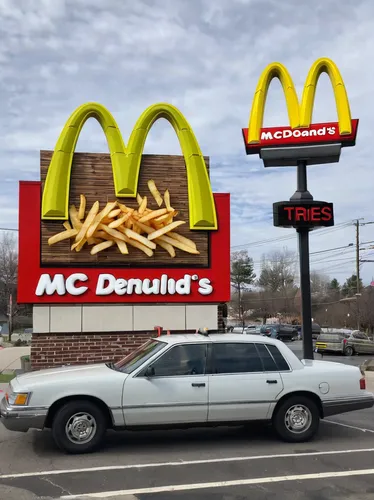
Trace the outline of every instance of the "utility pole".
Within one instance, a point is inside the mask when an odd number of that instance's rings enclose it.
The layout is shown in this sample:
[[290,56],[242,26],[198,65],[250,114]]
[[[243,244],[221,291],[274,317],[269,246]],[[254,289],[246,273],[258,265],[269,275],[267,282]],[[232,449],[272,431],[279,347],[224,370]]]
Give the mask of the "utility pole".
[[359,236],[359,231],[360,223],[358,218],[355,223],[356,231],[356,276],[357,280],[356,289],[356,295],[357,317],[357,329],[360,330],[360,306],[359,302],[360,286],[360,257]]

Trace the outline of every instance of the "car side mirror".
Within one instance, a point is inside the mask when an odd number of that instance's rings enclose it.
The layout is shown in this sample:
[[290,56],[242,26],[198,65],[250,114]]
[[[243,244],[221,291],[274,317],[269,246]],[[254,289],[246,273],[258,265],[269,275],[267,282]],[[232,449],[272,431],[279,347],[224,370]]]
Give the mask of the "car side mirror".
[[155,376],[155,370],[153,366],[148,366],[144,374],[145,376],[145,377],[149,378]]

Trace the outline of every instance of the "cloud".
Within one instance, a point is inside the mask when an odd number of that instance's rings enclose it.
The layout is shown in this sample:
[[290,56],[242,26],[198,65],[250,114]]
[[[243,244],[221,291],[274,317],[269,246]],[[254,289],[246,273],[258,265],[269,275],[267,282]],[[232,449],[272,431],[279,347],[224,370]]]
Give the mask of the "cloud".
[[[371,60],[374,37],[372,26],[374,3],[370,0],[356,0],[349,8],[339,0],[309,2],[269,0],[193,0],[186,2],[179,0],[57,0],[1,0],[0,15],[2,30],[0,86],[1,105],[0,126],[0,171],[3,181],[0,194],[1,223],[14,227],[17,222],[17,180],[39,178],[39,149],[53,149],[61,129],[70,113],[84,101],[98,101],[108,107],[114,115],[126,140],[139,114],[150,104],[161,101],[171,102],[180,108],[192,125],[204,153],[211,156],[211,172],[214,189],[232,193],[232,245],[246,247],[257,263],[261,261],[261,254],[286,245],[291,249],[298,249],[294,231],[274,228],[272,224],[272,202],[290,198],[296,188],[295,169],[264,169],[258,158],[245,156],[241,129],[247,125],[252,96],[260,73],[268,63],[279,60],[290,70],[300,93],[310,64],[319,57],[327,56],[336,61],[345,80],[354,117],[360,118],[359,137],[356,148],[346,149],[339,164],[309,167],[309,185],[314,197],[334,202],[337,227],[333,230],[322,230],[311,235],[311,250],[315,251],[347,245],[354,240],[354,227],[347,223],[356,218],[374,219],[371,207],[372,184],[371,159],[372,85],[374,70]],[[146,145],[147,153],[178,154],[181,150],[169,124],[160,122],[152,130]],[[265,125],[284,125],[289,123],[279,82],[273,82],[265,114]],[[318,89],[314,117],[315,121],[334,120],[336,115],[332,91],[327,78],[323,75]],[[314,268],[326,270],[341,280],[354,271],[354,252],[348,248],[345,262],[337,258],[312,258]],[[107,146],[97,123],[88,123],[79,141],[78,150],[105,151]],[[361,228],[363,242],[374,240],[373,224]],[[362,265],[364,280],[370,280],[374,270],[370,262]]]

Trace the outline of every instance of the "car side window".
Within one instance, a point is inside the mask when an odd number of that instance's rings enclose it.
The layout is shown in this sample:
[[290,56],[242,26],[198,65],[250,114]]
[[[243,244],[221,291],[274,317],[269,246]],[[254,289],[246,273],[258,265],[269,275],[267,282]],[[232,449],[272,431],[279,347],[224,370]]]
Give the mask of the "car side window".
[[261,359],[254,343],[213,343],[212,348],[212,362],[213,360],[212,371],[213,374],[229,374],[255,372],[263,372],[263,368]]
[[277,366],[278,371],[290,371],[290,368],[287,362],[279,350],[275,345],[267,344],[266,343],[266,347],[272,356]]
[[205,375],[206,363],[207,344],[200,343],[198,344],[192,344],[176,345],[169,350],[151,365],[152,369],[152,375],[158,377],[182,376],[195,375]]

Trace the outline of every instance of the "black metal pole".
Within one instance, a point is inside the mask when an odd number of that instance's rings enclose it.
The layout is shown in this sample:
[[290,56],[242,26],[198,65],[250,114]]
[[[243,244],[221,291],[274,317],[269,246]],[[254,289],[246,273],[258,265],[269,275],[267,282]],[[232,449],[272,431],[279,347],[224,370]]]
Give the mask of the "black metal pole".
[[[300,271],[301,308],[302,318],[303,350],[304,359],[314,359],[313,349],[312,328],[312,316],[311,297],[310,274],[309,247],[309,228],[298,228]],[[306,161],[299,161],[297,165],[297,191],[290,200],[309,201],[313,199],[307,188],[307,165]]]

